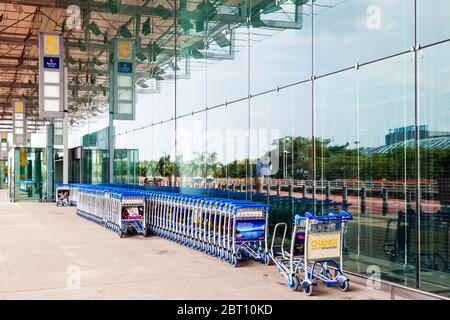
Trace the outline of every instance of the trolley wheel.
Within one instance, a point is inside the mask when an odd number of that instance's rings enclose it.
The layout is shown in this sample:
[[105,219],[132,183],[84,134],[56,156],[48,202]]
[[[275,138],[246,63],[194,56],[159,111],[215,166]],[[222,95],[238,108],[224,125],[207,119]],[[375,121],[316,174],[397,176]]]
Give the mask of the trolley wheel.
[[310,284],[309,285],[303,288],[303,290],[305,294],[305,295],[310,296],[312,296],[313,292],[313,286],[314,285]]
[[294,291],[296,291],[298,288],[298,282],[295,276],[294,275],[290,275],[288,278],[288,284],[289,288],[290,288]]
[[118,233],[120,238],[123,238],[123,232],[121,229]]
[[346,280],[341,283],[339,283],[338,287],[340,291],[345,292],[347,292],[348,291],[350,286],[349,281],[348,279]]
[[230,259],[231,261],[231,265],[236,268],[238,265],[238,260],[236,256],[232,256]]
[[143,237],[147,237],[148,233],[148,229],[146,228],[144,228],[143,235]]
[[267,266],[269,266],[271,263],[270,258],[268,254],[264,254],[263,263]]

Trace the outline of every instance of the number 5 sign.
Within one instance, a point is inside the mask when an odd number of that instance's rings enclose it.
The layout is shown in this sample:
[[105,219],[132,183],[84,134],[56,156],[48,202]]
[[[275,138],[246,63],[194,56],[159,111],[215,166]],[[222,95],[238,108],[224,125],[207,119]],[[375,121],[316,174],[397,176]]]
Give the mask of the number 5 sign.
[[44,41],[44,45],[43,52],[44,50],[44,55],[52,55],[59,56],[59,41],[60,43],[59,35],[48,34],[44,34],[43,37]]
[[131,41],[129,41],[119,40],[117,46],[118,44],[118,58],[121,60],[126,60],[130,61],[131,60],[132,54]]

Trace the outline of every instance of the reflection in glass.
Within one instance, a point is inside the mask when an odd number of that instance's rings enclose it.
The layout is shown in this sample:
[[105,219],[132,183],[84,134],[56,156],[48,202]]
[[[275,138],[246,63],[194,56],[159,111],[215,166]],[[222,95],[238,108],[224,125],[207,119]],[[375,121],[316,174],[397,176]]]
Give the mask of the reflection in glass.
[[450,197],[450,124],[448,120],[450,116],[449,104],[450,100],[449,80],[450,68],[447,62],[450,51],[449,43],[442,45],[425,49],[419,52],[420,61],[419,76],[420,86],[419,117],[421,126],[419,143],[421,188],[420,213],[420,223],[421,237],[420,247],[421,267],[420,272],[421,286],[426,289],[443,295],[450,284],[449,267],[449,255]]
[[314,20],[315,74],[321,75],[351,67],[358,63],[364,63],[409,50],[414,44],[414,1],[406,0],[387,1],[383,0],[350,0],[346,1],[336,0],[316,0],[314,4]]
[[[414,143],[409,145],[409,139],[414,138],[414,65],[409,54],[341,73],[316,80],[316,123],[315,127],[317,188],[316,193],[316,210],[324,214],[343,209],[347,210],[356,218],[350,225],[345,241],[345,249],[347,253],[346,268],[352,270],[363,272],[373,265],[381,266],[383,274],[391,279],[414,281],[415,253],[413,241],[404,242],[407,230],[404,221],[406,217],[405,212],[414,207],[415,179]],[[333,206],[326,208],[327,201],[335,202]]]

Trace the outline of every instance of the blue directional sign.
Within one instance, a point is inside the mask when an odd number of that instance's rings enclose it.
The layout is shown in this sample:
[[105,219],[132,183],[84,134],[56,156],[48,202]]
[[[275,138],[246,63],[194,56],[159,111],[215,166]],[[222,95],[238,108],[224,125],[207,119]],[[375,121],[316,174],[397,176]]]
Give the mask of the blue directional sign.
[[59,69],[59,58],[53,57],[44,57],[44,68],[51,69]]
[[130,62],[126,62],[118,61],[118,72],[120,73],[124,73],[131,74],[133,71],[133,64]]

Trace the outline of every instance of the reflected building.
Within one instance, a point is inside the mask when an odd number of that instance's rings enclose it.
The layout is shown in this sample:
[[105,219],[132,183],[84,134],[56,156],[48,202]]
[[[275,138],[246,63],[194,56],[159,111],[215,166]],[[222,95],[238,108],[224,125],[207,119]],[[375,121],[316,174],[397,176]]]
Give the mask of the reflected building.
[[[408,148],[415,149],[416,140],[415,137],[416,131],[414,126],[409,126],[404,128],[397,128],[389,131],[391,132],[386,137],[386,142],[384,146],[372,150],[372,152],[379,153],[387,153],[391,150],[398,148]],[[438,131],[430,131],[429,126],[419,126],[418,130],[420,138],[420,144],[423,149],[440,150],[450,149],[450,132]]]

